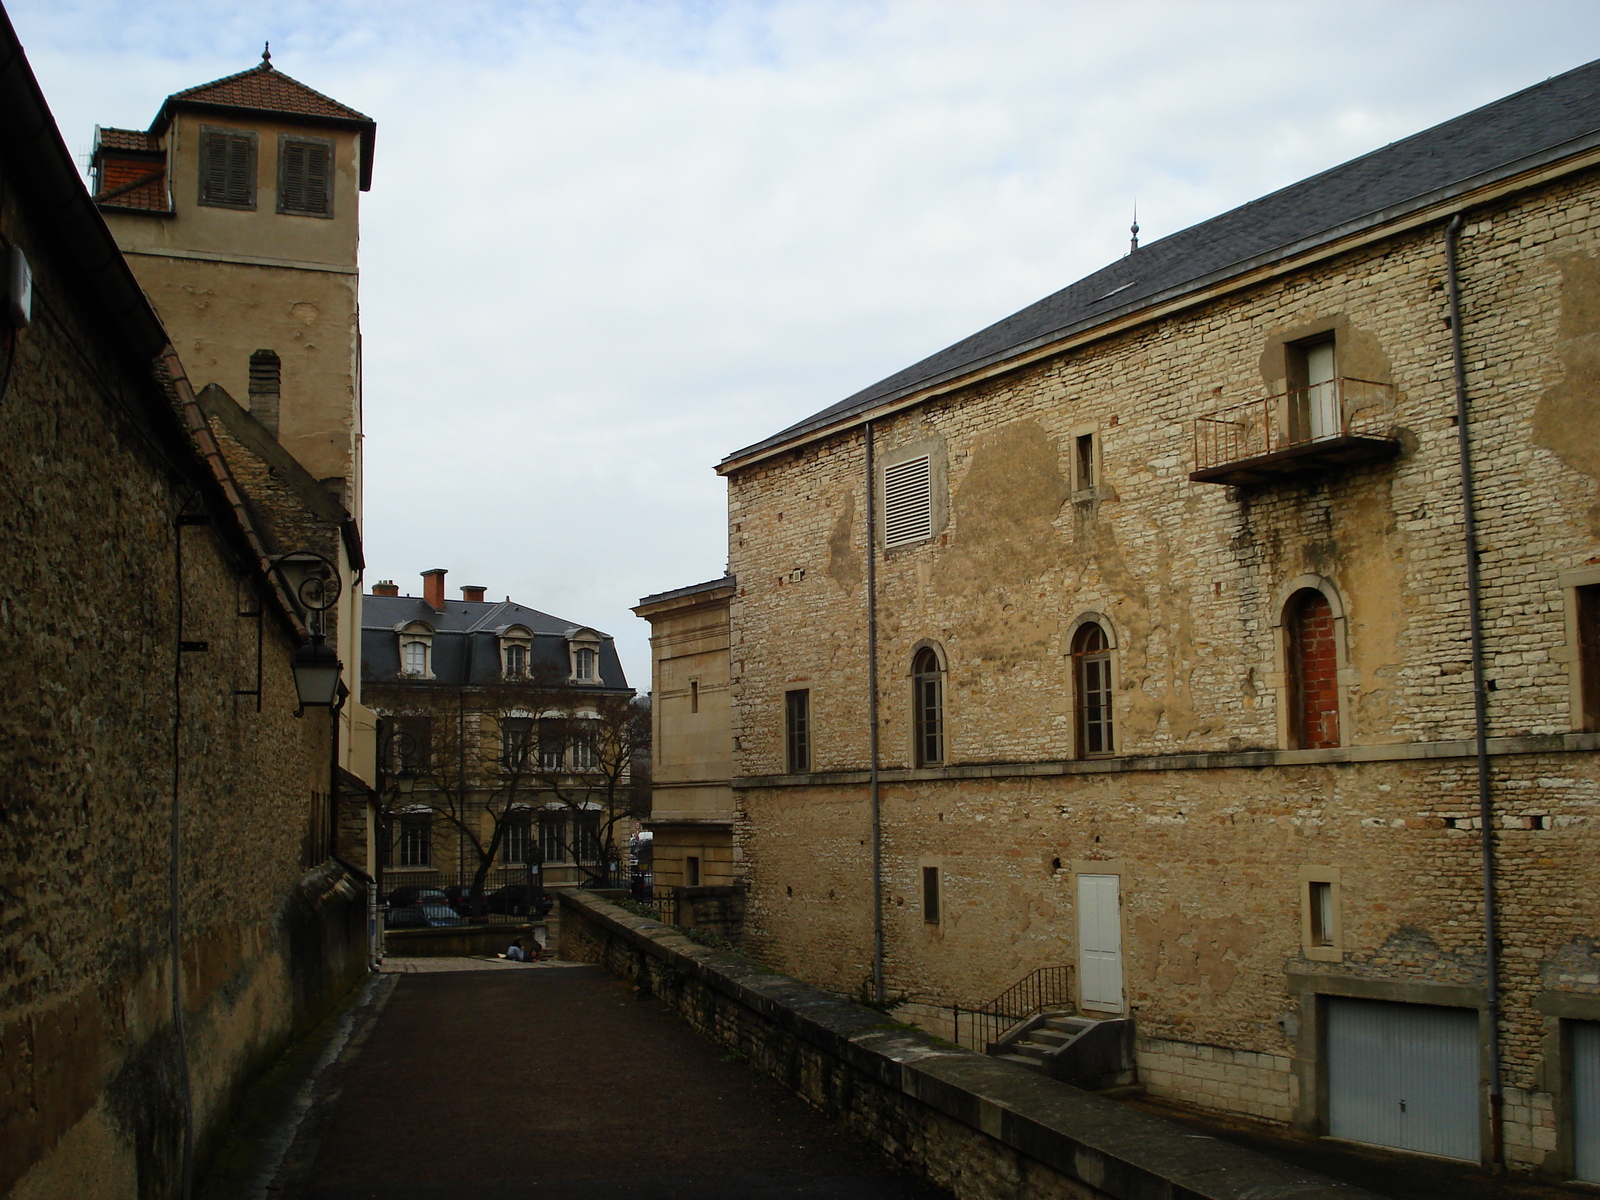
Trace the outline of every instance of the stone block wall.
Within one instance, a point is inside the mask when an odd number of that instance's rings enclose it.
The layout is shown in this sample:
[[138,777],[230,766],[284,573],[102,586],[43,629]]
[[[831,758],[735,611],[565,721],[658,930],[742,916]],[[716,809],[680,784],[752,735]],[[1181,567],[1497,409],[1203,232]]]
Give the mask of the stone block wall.
[[904,1166],[963,1200],[1122,1199],[1169,1195],[1221,1200],[1378,1200],[1363,1191],[1269,1160],[1006,1063],[994,1060],[890,1022],[881,1014],[735,957],[709,951],[656,922],[633,916],[596,896],[562,894],[561,958],[599,964],[672,1007],[699,1032],[742,1056],[837,1122],[877,1145]]
[[[1458,449],[1442,222],[1408,229],[886,415],[873,426],[877,461],[911,445],[930,447],[948,481],[947,520],[930,540],[876,552],[886,966],[889,992],[930,1008],[981,1003],[1036,968],[1077,960],[1076,873],[1120,874],[1126,1003],[1147,1043],[1201,1048],[1152,1057],[1157,1092],[1315,1127],[1315,1053],[1298,1045],[1305,966],[1354,979],[1484,989],[1483,918]],[[1513,1159],[1561,1173],[1562,1152],[1535,1152],[1559,1107],[1559,1062],[1541,1005],[1552,994],[1593,1001],[1600,868],[1587,849],[1600,813],[1598,746],[1574,713],[1567,574],[1600,563],[1600,381],[1583,348],[1600,332],[1600,230],[1590,223],[1598,178],[1587,169],[1471,210],[1461,237],[1463,325],[1476,487],[1500,915],[1505,1083],[1525,1099],[1506,1110]],[[730,473],[730,523],[737,861],[749,886],[745,944],[766,962],[852,995],[873,970],[864,432],[855,428]],[[1343,375],[1391,388],[1396,459],[1246,490],[1190,481],[1196,416],[1284,391],[1286,345],[1332,334]],[[1319,711],[1338,746],[1295,748],[1284,606],[1308,586],[1331,599]],[[1116,755],[1076,759],[1070,630],[1091,615],[1111,633]],[[925,641],[945,652],[945,765],[918,769],[912,753],[910,661]],[[1302,936],[1304,871],[1337,878],[1341,945],[1311,953]],[[813,773],[785,775],[783,692],[811,689]],[[1074,489],[1072,456],[1084,430],[1098,438],[1102,472],[1092,489]],[[920,870],[940,866],[947,917],[931,925],[919,913]],[[1213,1066],[1244,1069],[1248,1078],[1210,1080]]]
[[[288,661],[299,639],[267,603],[230,508],[184,434],[150,362],[132,355],[45,225],[34,223],[23,186],[7,186],[0,233],[25,249],[35,273],[35,320],[8,342],[0,431],[9,449],[6,504],[0,507],[0,630],[8,647],[0,722],[5,917],[0,932],[0,1193],[20,1199],[45,1196],[166,1197],[179,1191],[187,1116],[199,1162],[242,1085],[297,1031],[309,1027],[366,967],[363,897],[342,872],[308,856],[316,840],[311,817],[329,792],[329,721],[299,719]],[[184,1049],[172,1021],[171,875],[175,832]]]

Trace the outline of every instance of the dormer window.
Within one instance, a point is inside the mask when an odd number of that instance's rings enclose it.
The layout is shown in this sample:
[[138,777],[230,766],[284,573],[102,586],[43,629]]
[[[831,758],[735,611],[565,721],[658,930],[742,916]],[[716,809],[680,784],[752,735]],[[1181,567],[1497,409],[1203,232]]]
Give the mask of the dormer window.
[[507,679],[526,679],[530,675],[532,632],[524,626],[516,625],[497,630],[500,642],[502,676]]
[[567,633],[570,657],[570,681],[578,683],[594,684],[600,682],[599,655],[603,635],[591,629],[571,629]]
[[414,622],[398,629],[400,676],[407,678],[432,678],[431,643],[433,630],[423,622]]

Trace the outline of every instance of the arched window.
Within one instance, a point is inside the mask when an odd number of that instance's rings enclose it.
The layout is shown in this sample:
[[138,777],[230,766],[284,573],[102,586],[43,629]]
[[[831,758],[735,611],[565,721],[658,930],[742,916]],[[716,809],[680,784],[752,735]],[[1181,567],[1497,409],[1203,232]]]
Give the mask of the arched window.
[[1103,627],[1092,621],[1082,625],[1074,636],[1072,645],[1078,756],[1083,757],[1107,755],[1114,753],[1110,642]]
[[527,674],[528,662],[528,646],[520,643],[511,643],[505,647],[505,675],[509,678],[522,678]]
[[944,762],[943,669],[937,655],[931,648],[922,648],[913,660],[913,724],[916,766],[938,765]]
[[1301,588],[1288,599],[1284,614],[1285,675],[1289,710],[1289,725],[1293,746],[1302,749],[1339,747],[1338,660],[1334,613],[1327,597],[1315,588]]

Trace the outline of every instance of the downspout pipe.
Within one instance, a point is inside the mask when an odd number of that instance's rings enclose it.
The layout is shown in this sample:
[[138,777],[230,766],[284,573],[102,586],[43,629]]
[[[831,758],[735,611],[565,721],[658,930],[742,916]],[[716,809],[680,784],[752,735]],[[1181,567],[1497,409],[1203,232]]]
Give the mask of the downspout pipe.
[[1487,747],[1488,731],[1487,688],[1484,667],[1478,552],[1469,424],[1469,410],[1463,346],[1458,259],[1458,242],[1464,218],[1458,212],[1446,227],[1445,241],[1461,494],[1463,509],[1463,539],[1465,556],[1475,728],[1475,753],[1477,772],[1486,988],[1490,1122],[1490,1166],[1500,1168],[1504,1159],[1502,1070],[1501,1066],[1498,928],[1495,893],[1495,855],[1491,772]]
[[869,779],[873,905],[873,993],[875,1002],[881,1004],[885,1001],[880,756],[880,738],[876,582],[876,508],[874,438],[874,425],[869,421],[864,426],[866,490],[866,573],[869,742]]

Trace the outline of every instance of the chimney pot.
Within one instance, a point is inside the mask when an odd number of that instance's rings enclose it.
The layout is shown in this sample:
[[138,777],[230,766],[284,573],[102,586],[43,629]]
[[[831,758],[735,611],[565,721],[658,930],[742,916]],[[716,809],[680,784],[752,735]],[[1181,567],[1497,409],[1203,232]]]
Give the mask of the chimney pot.
[[486,587],[474,585],[461,585],[462,599],[468,602],[485,602]]
[[382,580],[373,585],[373,595],[381,596],[398,597],[399,591],[397,584],[391,580]]
[[422,572],[424,587],[424,597],[429,606],[439,613],[445,611],[444,578],[447,573],[447,569],[437,568]]

